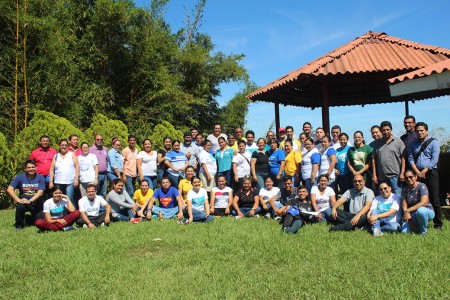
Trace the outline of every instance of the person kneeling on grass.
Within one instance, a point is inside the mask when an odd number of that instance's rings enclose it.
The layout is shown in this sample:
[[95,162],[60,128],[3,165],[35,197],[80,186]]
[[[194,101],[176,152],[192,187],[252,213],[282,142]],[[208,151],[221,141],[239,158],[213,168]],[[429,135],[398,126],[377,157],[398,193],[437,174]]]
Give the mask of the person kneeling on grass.
[[246,176],[243,181],[243,185],[242,189],[237,192],[233,199],[233,206],[232,215],[237,219],[245,217],[249,217],[258,216],[262,211],[259,205],[259,197],[255,189],[252,188],[252,180],[250,176]]
[[43,207],[43,211],[45,219],[39,219],[35,221],[35,226],[44,231],[60,231],[64,230],[65,231],[75,229],[72,225],[80,216],[80,212],[76,210],[72,203],[66,195],[63,195],[59,185],[54,185],[51,190],[52,198],[46,200]]
[[431,204],[429,201],[429,195],[427,187],[425,184],[417,181],[417,175],[411,170],[407,170],[405,173],[405,177],[407,186],[403,188],[402,195],[402,207],[404,214],[403,219],[404,221],[402,225],[402,233],[406,233],[417,232],[423,235],[427,234],[427,227],[428,221],[433,219],[435,217],[435,213]]
[[297,190],[297,197],[287,200],[286,205],[281,208],[280,210],[283,217],[282,226],[284,232],[289,233],[295,234],[300,228],[303,224],[314,223],[318,221],[316,216],[313,214],[313,207],[310,201],[308,201],[308,191],[306,186],[300,185]]
[[[353,179],[354,188],[347,190],[335,204],[333,205],[331,215],[335,226],[330,227],[330,231],[347,230],[345,231],[353,230],[357,227],[363,227],[368,225],[367,218],[367,213],[371,206],[374,195],[373,191],[365,187],[365,181],[362,175],[356,175]],[[337,208],[342,204],[347,202],[349,202],[349,213]]]
[[[76,221],[77,225],[82,226],[85,228],[93,229],[99,226],[108,226],[110,222],[110,218],[111,208],[109,204],[100,196],[96,195],[96,186],[92,184],[88,184],[86,187],[86,195],[79,200],[78,204],[81,217]],[[106,211],[100,211],[102,206]]]
[[150,219],[152,215],[148,212],[147,207],[150,200],[153,195],[153,190],[149,188],[149,181],[145,179],[143,179],[140,183],[140,189],[138,189],[134,192],[134,196],[133,197],[137,206],[138,206],[137,213],[138,217]]
[[372,230],[373,236],[379,236],[383,235],[383,232],[399,232],[400,230],[401,215],[400,206],[400,197],[392,193],[392,188],[389,181],[385,181],[387,182],[382,182],[379,186],[380,195],[376,197],[372,202],[371,207],[367,215],[368,221],[372,226]]
[[209,214],[210,209],[208,200],[208,196],[206,190],[200,187],[201,181],[198,177],[194,177],[192,183],[194,188],[190,190],[187,195],[187,205],[183,209],[183,213],[186,219],[178,221],[181,223],[206,222],[214,221],[214,217]]
[[[176,215],[179,220],[183,219],[183,214],[182,209],[183,205],[183,201],[177,189],[171,186],[171,183],[168,177],[162,177],[161,182],[161,188],[158,188],[154,193],[148,205],[148,210],[152,215],[154,217],[158,216],[159,220],[164,218],[168,219],[172,218]],[[157,199],[159,204],[159,205],[154,204]]]
[[113,189],[108,193],[106,201],[110,204],[112,212],[112,221],[129,221],[133,223],[137,223],[143,219],[141,218],[136,218],[138,207],[133,200],[132,200],[127,192],[124,192],[124,180],[116,178],[112,181]]

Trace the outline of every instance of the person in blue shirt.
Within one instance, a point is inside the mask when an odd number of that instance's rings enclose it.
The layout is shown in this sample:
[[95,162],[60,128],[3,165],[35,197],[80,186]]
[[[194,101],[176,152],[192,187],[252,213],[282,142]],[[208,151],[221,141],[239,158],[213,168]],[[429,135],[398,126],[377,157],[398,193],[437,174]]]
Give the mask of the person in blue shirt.
[[[340,147],[336,149],[336,154],[337,162],[335,168],[336,178],[335,193],[338,194],[337,187],[342,194],[352,188],[352,175],[348,167],[348,156],[347,151],[351,148],[348,144],[349,136],[345,133],[341,133],[339,136]],[[344,211],[349,212],[348,201],[344,203]]]
[[168,152],[164,158],[167,169],[167,175],[173,187],[178,187],[179,181],[181,180],[180,176],[183,177],[185,176],[185,171],[188,165],[189,165],[189,161],[185,154],[180,149],[181,144],[179,140],[172,140],[172,150]]
[[[12,199],[16,203],[15,230],[21,230],[25,225],[25,215],[28,210],[31,214],[34,222],[38,215],[42,211],[43,203],[43,199],[40,198],[44,194],[45,186],[45,179],[43,176],[36,173],[36,163],[32,160],[27,160],[25,163],[24,173],[17,175],[10,184],[7,189],[7,192]],[[19,189],[19,194],[18,196],[14,190]]]
[[439,177],[437,165],[439,159],[440,151],[439,142],[435,139],[428,136],[428,125],[423,122],[417,122],[415,126],[415,131],[418,139],[410,142],[407,149],[408,155],[408,161],[411,168],[417,176],[419,181],[421,181],[425,183],[428,189],[429,195],[429,200],[432,205],[435,215],[433,222],[435,228],[441,228],[443,224],[441,214],[439,194]]
[[220,148],[215,152],[214,157],[215,158],[217,162],[218,168],[217,174],[221,174],[225,176],[228,184],[230,185],[231,184],[231,180],[232,160],[234,155],[234,151],[232,148],[228,147],[226,139],[222,137],[219,137],[218,140],[219,146]]
[[112,147],[108,152],[108,161],[107,172],[108,170],[107,176],[110,181],[112,181],[117,178],[122,178],[124,159],[120,151],[121,147],[121,141],[117,138],[113,138],[112,141]]
[[269,174],[274,182],[274,186],[278,187],[282,185],[281,178],[283,177],[285,162],[285,154],[283,150],[279,149],[279,141],[273,138],[270,142],[270,150],[267,152],[269,157]]
[[[157,188],[149,202],[148,207],[148,211],[151,212],[152,217],[154,218],[158,216],[160,219],[165,218],[172,218],[176,215],[179,220],[183,219],[183,214],[182,210],[183,206],[183,201],[178,191],[175,187],[172,187],[169,178],[163,177],[161,180],[161,188]],[[156,206],[155,201],[158,200],[158,204]]]

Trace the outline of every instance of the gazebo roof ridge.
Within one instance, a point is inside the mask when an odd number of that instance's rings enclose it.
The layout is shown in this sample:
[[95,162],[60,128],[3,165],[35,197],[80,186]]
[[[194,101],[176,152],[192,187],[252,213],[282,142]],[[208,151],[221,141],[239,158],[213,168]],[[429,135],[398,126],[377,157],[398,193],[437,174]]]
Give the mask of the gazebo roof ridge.
[[[450,56],[450,50],[438,46],[422,44],[404,39],[390,36],[383,32],[374,32],[370,31],[335,49],[272,82],[248,95],[247,98],[254,100],[266,100],[257,98],[258,96],[284,86],[287,88],[292,84],[310,76],[318,77],[342,74],[359,74],[383,71],[397,72],[399,75],[428,65],[446,59]],[[408,50],[409,47],[416,50]]]

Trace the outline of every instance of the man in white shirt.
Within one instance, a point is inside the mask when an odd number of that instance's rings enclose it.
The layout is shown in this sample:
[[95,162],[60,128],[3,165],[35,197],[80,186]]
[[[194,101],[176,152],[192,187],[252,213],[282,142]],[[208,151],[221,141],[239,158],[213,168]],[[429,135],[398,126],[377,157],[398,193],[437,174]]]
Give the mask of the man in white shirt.
[[[78,204],[81,217],[77,220],[77,224],[86,228],[93,229],[99,226],[108,226],[110,222],[110,218],[111,208],[109,204],[100,196],[96,195],[96,186],[92,184],[88,184],[86,187],[86,195],[79,200]],[[100,210],[102,206],[106,210],[104,211]]]

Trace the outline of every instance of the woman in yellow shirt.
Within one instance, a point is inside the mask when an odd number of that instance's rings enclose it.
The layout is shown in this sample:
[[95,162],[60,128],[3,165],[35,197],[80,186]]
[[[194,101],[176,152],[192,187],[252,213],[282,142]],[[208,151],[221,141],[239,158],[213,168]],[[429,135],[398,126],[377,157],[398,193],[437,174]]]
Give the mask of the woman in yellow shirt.
[[188,166],[185,171],[186,177],[179,181],[178,190],[179,193],[182,197],[185,204],[187,204],[187,195],[189,191],[193,188],[192,181],[195,176],[195,171],[193,166]]
[[293,150],[293,146],[292,141],[288,139],[288,140],[285,141],[285,149],[286,153],[285,162],[285,175],[292,177],[292,181],[297,185],[300,181],[299,175],[301,171],[302,154],[301,152],[297,150]]

